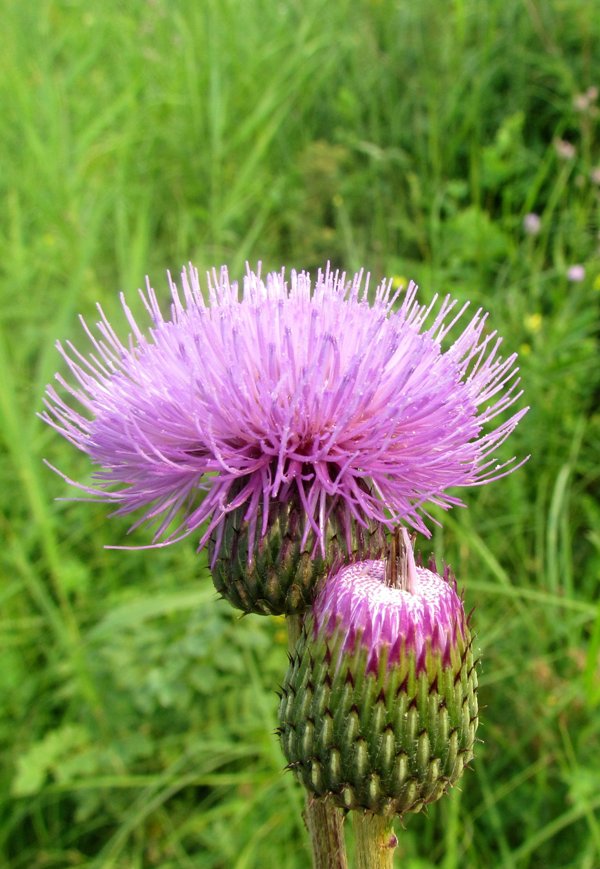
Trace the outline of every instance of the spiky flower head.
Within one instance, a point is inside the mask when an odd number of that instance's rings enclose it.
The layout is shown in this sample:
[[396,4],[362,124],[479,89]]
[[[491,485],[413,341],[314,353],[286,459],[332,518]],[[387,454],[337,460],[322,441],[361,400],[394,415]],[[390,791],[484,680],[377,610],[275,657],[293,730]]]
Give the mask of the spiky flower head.
[[[246,274],[241,290],[224,269],[208,278],[208,299],[203,296],[195,268],[182,272],[181,291],[170,281],[171,306],[166,318],[150,285],[141,295],[151,322],[145,332],[121,298],[131,333],[122,341],[101,310],[95,331],[82,322],[92,348],[86,355],[70,344],[58,346],[70,370],[70,381],[57,374],[58,388],[47,387],[43,418],[93,460],[95,484],[78,487],[115,505],[115,514],[140,513],[133,528],[147,520],[154,525],[152,546],[164,545],[198,531],[200,548],[211,542],[211,561],[223,593],[246,609],[273,584],[267,570],[282,548],[281,516],[296,536],[284,583],[295,584],[294,564],[303,555],[320,555],[325,567],[309,578],[298,598],[300,610],[312,596],[314,584],[334,559],[352,560],[357,554],[356,528],[370,536],[382,525],[391,528],[402,522],[426,534],[427,503],[447,508],[461,502],[449,489],[482,484],[510,472],[515,464],[497,464],[493,453],[516,426],[525,409],[498,423],[493,421],[520,397],[515,356],[500,358],[497,334],[486,330],[486,315],[479,310],[446,349],[444,340],[464,312],[450,298],[426,308],[416,300],[417,288],[411,282],[398,307],[389,281],[378,286],[369,302],[368,281],[325,269],[313,283],[307,273]],[[260,546],[269,553],[256,582],[241,590],[237,566],[228,585],[229,565],[242,554],[248,566],[258,563]],[[287,590],[279,588],[273,611],[286,611]],[[332,531],[338,545],[327,551]],[[257,608],[270,610],[269,600]]]
[[477,678],[469,628],[461,598],[448,571],[443,576],[415,564],[410,545],[406,547],[401,586],[394,585],[385,559],[348,565],[328,577],[311,610],[292,656],[281,694],[279,714],[281,746],[290,766],[310,792],[320,797],[329,795],[340,807],[390,815],[420,810],[423,806],[438,799],[458,780],[472,755],[478,721]]

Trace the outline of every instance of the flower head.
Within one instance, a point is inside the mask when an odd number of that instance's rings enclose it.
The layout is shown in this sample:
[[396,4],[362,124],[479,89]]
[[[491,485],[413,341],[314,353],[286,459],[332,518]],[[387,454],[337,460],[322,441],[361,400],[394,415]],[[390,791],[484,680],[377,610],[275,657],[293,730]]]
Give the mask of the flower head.
[[535,236],[539,235],[541,228],[541,219],[539,215],[535,213],[527,213],[523,219],[523,226],[524,230],[527,235]]
[[588,113],[594,116],[597,114],[597,106],[595,106],[599,94],[598,87],[594,86],[590,86],[585,92],[575,94],[573,98],[573,105],[576,111],[582,113]]
[[423,518],[428,502],[447,508],[461,502],[449,489],[486,483],[515,469],[512,463],[496,464],[494,452],[516,426],[525,409],[498,424],[492,422],[520,397],[515,356],[499,357],[500,338],[486,330],[486,314],[478,311],[446,350],[442,345],[466,307],[456,313],[456,302],[447,297],[435,310],[418,304],[414,283],[409,286],[397,311],[390,283],[380,284],[371,303],[360,272],[351,279],[328,268],[313,283],[307,273],[258,275],[248,270],[241,291],[224,270],[208,279],[208,301],[202,294],[196,269],[182,272],[182,293],[171,280],[171,313],[165,318],[151,285],[141,294],[152,324],[144,332],[122,299],[131,334],[122,341],[101,310],[95,331],[82,323],[92,346],[87,355],[70,344],[58,346],[71,372],[71,383],[57,374],[59,389],[48,386],[43,418],[90,458],[95,466],[95,485],[78,487],[116,505],[116,514],[142,513],[134,527],[147,520],[155,524],[153,545],[164,545],[202,528],[200,548],[213,536],[213,561],[217,557],[227,516],[241,509],[248,526],[248,558],[252,555],[252,542],[265,533],[273,507],[294,500],[304,512],[303,538],[323,547],[328,520],[335,512],[349,540],[353,522],[365,526],[371,521],[392,527],[401,521],[427,534]]
[[433,652],[439,654],[445,663],[449,665],[452,648],[456,645],[458,631],[464,638],[466,627],[463,604],[448,573],[443,578],[433,570],[412,564],[413,588],[399,588],[388,585],[386,581],[386,562],[382,559],[354,563],[343,567],[328,578],[313,605],[313,621],[315,637],[322,631],[327,635],[344,633],[341,653],[351,655],[360,644],[368,651],[367,670],[377,672],[383,658],[388,669],[396,665],[409,650],[414,655],[417,674],[426,668],[427,654]]
[[567,270],[567,280],[571,282],[577,283],[582,282],[585,278],[585,267],[581,264],[575,264],[570,266]]
[[410,544],[404,550],[403,587],[388,584],[389,560],[359,562],[331,572],[306,618],[303,631],[294,648],[281,691],[279,734],[284,755],[308,789],[318,797],[329,794],[337,805],[347,809],[360,809],[388,815],[420,810],[426,804],[440,798],[460,776],[472,757],[478,723],[477,676],[468,622],[453,580],[416,565]]
[[574,159],[577,153],[576,148],[570,141],[558,138],[554,140],[554,145],[555,151],[558,157],[566,161],[570,161]]

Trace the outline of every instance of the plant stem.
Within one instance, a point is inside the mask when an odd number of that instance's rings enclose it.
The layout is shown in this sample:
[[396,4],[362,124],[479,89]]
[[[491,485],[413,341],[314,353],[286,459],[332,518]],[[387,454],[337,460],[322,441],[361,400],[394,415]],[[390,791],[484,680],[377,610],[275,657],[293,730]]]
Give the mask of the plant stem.
[[[307,794],[304,818],[310,836],[313,854],[313,869],[348,869],[343,828],[343,815],[328,798],[316,798]],[[300,616],[287,616],[289,650],[291,655],[302,629],[302,621]]]
[[394,853],[397,843],[397,838],[393,830],[392,819],[366,812],[354,811],[352,815],[356,842],[356,869],[393,869]]
[[313,854],[313,869],[348,869],[343,828],[343,818],[340,810],[327,798],[318,799],[308,795],[304,814],[306,825],[310,835]]

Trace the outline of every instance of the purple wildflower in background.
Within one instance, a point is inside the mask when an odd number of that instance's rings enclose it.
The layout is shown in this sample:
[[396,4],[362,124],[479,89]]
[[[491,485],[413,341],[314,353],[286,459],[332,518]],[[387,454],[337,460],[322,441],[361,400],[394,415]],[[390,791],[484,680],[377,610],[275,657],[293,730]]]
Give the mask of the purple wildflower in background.
[[69,343],[57,345],[72,374],[71,384],[57,373],[59,391],[49,385],[42,418],[93,460],[95,485],[76,484],[82,490],[116,505],[116,515],[142,511],[133,528],[147,520],[154,524],[153,545],[166,545],[201,528],[200,548],[213,536],[217,558],[224,517],[243,505],[251,541],[265,532],[271,505],[296,497],[307,518],[304,539],[312,531],[322,546],[329,515],[340,514],[349,536],[351,523],[375,521],[391,527],[401,521],[427,534],[423,518],[428,503],[447,508],[461,503],[449,488],[487,483],[514,470],[514,459],[499,465],[493,455],[527,410],[523,408],[499,424],[496,418],[520,398],[515,354],[501,359],[497,334],[486,330],[486,314],[478,311],[446,350],[441,346],[468,305],[456,312],[456,302],[448,297],[438,305],[420,306],[416,299],[417,288],[411,283],[397,311],[389,281],[379,285],[370,304],[361,272],[351,279],[328,268],[312,283],[308,274],[292,272],[287,282],[283,271],[262,277],[248,270],[241,291],[224,269],[208,278],[208,301],[202,294],[195,268],[182,272],[182,293],[172,281],[170,315],[164,318],[153,288],[140,292],[152,324],[144,333],[122,297],[122,304],[132,332],[122,342],[101,310],[95,333],[82,321],[92,349],[86,356]]
[[539,215],[535,213],[527,213],[523,219],[523,226],[524,230],[527,235],[535,236],[539,235],[541,228],[541,219]]
[[566,161],[570,161],[574,159],[577,153],[576,148],[572,143],[564,139],[556,138],[554,141],[554,145],[555,151],[558,157]]
[[595,104],[598,98],[599,92],[598,87],[594,86],[590,86],[585,92],[581,93],[575,94],[573,98],[573,105],[576,111],[589,114],[594,117],[596,116],[598,110]]
[[568,281],[577,283],[582,282],[585,278],[585,267],[580,264],[574,264],[568,268],[567,273],[567,279]]

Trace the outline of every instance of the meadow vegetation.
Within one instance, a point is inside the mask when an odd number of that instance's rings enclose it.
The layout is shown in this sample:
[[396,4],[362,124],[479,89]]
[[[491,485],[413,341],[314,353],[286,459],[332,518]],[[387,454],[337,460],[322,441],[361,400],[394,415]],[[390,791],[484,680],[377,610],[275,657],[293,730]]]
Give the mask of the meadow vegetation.
[[[468,510],[454,510],[419,548],[452,565],[473,614],[481,656],[482,740],[473,767],[450,797],[399,824],[398,864],[408,868],[592,869],[600,865],[600,367],[598,360],[600,309],[600,20],[596,4],[574,0],[277,0],[109,0],[97,5],[78,0],[0,0],[3,35],[0,63],[0,444],[2,523],[0,610],[0,865],[9,869],[243,869],[307,867],[310,857],[301,818],[302,794],[284,765],[274,732],[278,688],[286,665],[286,628],[278,618],[239,617],[215,595],[204,556],[191,539],[163,550],[117,552],[103,547],[125,541],[127,521],[108,518],[107,506],[61,500],[74,492],[42,463],[43,457],[77,479],[89,479],[89,464],[36,417],[45,385],[60,365],[55,339],[86,345],[76,315],[94,320],[96,300],[125,333],[117,296],[122,289],[140,314],[136,291],[147,275],[166,300],[166,269],[176,274],[189,259],[202,271],[226,262],[235,276],[261,259],[263,268],[337,266],[420,283],[424,299],[448,292],[486,308],[508,351],[518,350],[529,413],[501,455],[532,456],[520,471],[492,486],[467,492]],[[148,543],[142,528],[128,542]]]

